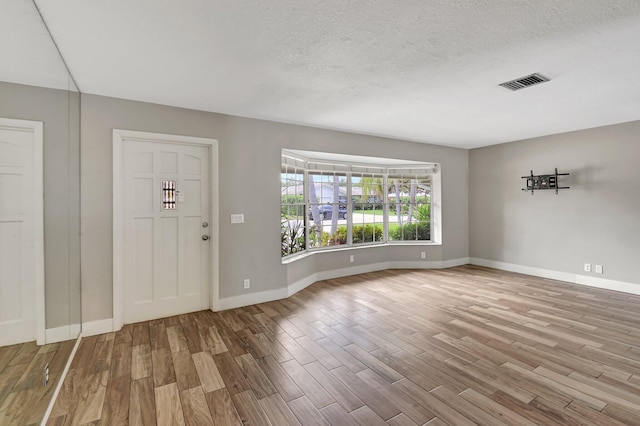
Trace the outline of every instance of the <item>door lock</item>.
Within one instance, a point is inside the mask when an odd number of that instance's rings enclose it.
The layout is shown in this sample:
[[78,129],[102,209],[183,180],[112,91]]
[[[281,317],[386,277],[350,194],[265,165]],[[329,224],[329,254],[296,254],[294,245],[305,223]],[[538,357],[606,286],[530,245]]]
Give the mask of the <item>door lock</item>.
[[203,228],[207,228],[209,226],[208,222],[203,222],[202,225]]
[[205,234],[203,234],[201,238],[203,239],[201,240],[207,241],[209,239],[209,235]]

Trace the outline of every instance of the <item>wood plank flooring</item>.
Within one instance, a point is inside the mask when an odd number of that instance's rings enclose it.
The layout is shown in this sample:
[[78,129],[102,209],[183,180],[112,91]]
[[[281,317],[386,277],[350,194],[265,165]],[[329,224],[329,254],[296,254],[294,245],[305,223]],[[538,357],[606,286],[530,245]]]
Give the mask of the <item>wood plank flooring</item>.
[[[39,346],[34,341],[10,346],[0,347],[0,425],[25,425],[40,424],[75,343],[75,340]],[[43,384],[43,369],[49,362],[49,381],[46,388]]]
[[205,311],[126,326],[118,332],[83,339],[48,424],[137,425],[400,425],[640,425],[640,297],[472,266],[440,270],[391,270],[319,282],[287,299],[216,313]]

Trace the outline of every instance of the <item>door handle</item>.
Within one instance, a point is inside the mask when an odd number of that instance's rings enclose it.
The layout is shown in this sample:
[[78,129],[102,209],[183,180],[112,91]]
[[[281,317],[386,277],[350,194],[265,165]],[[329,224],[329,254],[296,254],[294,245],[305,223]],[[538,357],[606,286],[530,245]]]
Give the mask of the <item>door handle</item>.
[[201,240],[207,241],[209,239],[209,235],[203,234],[201,238],[203,239]]

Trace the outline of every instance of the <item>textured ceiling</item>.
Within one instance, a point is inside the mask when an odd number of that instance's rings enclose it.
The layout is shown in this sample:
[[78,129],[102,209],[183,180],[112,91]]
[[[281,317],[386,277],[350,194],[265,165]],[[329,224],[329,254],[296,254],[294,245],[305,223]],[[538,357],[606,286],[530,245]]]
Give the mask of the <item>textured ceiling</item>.
[[[474,0],[301,1],[283,0],[94,0],[36,0],[39,7],[82,92],[190,108],[468,148],[640,119],[640,1],[636,0]],[[552,81],[513,93],[497,84],[538,71]]]

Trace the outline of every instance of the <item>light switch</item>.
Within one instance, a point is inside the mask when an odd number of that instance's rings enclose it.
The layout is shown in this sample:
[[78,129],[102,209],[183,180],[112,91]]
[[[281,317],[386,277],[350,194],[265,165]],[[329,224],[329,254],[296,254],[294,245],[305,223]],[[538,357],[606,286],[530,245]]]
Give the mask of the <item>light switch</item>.
[[231,214],[231,223],[234,224],[244,223],[244,214]]

